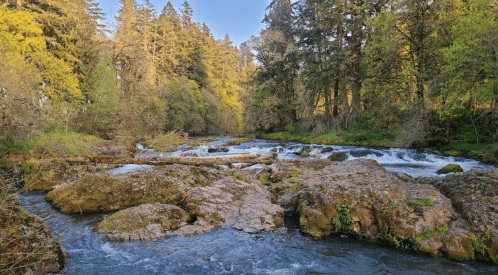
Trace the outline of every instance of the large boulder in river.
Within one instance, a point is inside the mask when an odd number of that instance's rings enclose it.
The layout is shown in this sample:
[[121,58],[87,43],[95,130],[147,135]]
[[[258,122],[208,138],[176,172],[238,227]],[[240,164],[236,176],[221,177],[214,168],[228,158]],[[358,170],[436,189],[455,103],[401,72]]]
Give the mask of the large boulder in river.
[[188,218],[187,212],[176,206],[156,203],[154,204],[145,204],[120,211],[104,219],[96,228],[97,232],[107,234],[107,238],[112,241],[119,241],[138,240],[145,241],[158,239],[166,236],[167,231],[187,224]]
[[283,217],[284,211],[282,207],[272,203],[271,193],[267,189],[267,188],[258,182],[248,180],[244,178],[240,179],[229,177],[223,177],[213,182],[207,186],[194,189],[190,196],[186,200],[186,204],[190,214],[196,217],[196,223],[230,227],[250,233],[256,233],[260,231],[272,231],[279,226],[283,226]]
[[[452,207],[451,201],[443,195],[433,186],[426,184],[419,184],[403,180],[389,173],[374,160],[360,159],[346,162],[331,162],[321,169],[309,169],[296,176],[286,179],[282,182],[273,184],[270,190],[279,190],[274,193],[288,214],[297,214],[300,218],[300,227],[303,232],[317,238],[336,233],[352,235],[373,242],[388,243],[404,249],[411,249],[435,255],[457,255],[463,258],[473,255],[473,250],[461,253],[461,249],[466,249],[473,239],[470,231],[460,219]],[[286,189],[279,188],[290,184],[295,184],[291,187]],[[463,228],[458,226],[464,224]]]
[[188,191],[193,187],[206,185],[216,178],[220,172],[213,168],[201,168],[182,165],[166,165],[166,166],[136,171],[130,173],[117,175],[107,174],[98,174],[88,175],[79,180],[57,186],[54,190],[48,193],[46,198],[55,207],[64,213],[89,213],[119,210],[152,202],[158,202],[175,205],[180,204],[185,200]]
[[498,264],[498,169],[476,169],[463,173],[452,174],[441,178],[433,178],[419,179],[420,182],[433,184],[440,192],[449,197],[457,210],[470,226],[476,235],[472,238],[472,246],[475,250],[475,258],[492,261]]

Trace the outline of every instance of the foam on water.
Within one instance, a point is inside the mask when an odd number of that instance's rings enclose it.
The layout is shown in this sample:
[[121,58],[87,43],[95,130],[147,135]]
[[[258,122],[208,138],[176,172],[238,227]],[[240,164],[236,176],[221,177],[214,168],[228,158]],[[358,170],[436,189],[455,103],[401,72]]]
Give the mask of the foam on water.
[[[414,177],[419,177],[444,176],[437,174],[438,170],[451,163],[460,165],[465,171],[475,168],[491,168],[491,165],[487,165],[475,160],[443,156],[442,154],[424,152],[412,149],[359,147],[351,146],[343,146],[304,144],[293,142],[289,142],[283,147],[279,141],[273,141],[257,139],[237,145],[225,146],[230,150],[226,152],[208,153],[208,149],[223,146],[233,139],[228,137],[219,137],[217,141],[207,143],[197,147],[193,147],[187,144],[180,146],[176,152],[162,153],[155,152],[150,149],[146,149],[139,145],[139,151],[138,156],[152,156],[156,157],[167,156],[195,155],[201,157],[247,153],[263,155],[275,149],[280,159],[292,159],[301,158],[294,153],[306,146],[311,146],[312,150],[309,158],[319,158],[324,159],[335,153],[344,152],[349,160],[364,158],[373,159],[377,161],[389,171],[394,172],[402,172]],[[332,148],[333,150],[327,153],[321,153],[324,148]],[[260,166],[254,166],[249,169],[257,168]],[[120,171],[129,171],[129,169],[123,169]]]

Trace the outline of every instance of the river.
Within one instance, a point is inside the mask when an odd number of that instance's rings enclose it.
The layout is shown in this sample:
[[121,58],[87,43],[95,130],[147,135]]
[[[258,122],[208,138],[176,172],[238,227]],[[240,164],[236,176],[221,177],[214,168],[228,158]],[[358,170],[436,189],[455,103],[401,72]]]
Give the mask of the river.
[[[60,213],[45,201],[45,192],[31,192],[19,195],[20,204],[30,213],[38,215],[45,220],[53,234],[69,252],[69,259],[61,274],[498,274],[498,266],[481,263],[459,262],[425,256],[350,239],[330,236],[318,241],[301,234],[296,220],[291,217],[286,218],[285,226],[270,233],[249,234],[231,229],[215,229],[205,234],[192,237],[167,237],[161,240],[150,242],[112,243],[107,241],[104,236],[92,232],[95,225],[102,220],[104,214],[86,215],[69,215]],[[335,146],[313,145],[311,157],[324,158],[335,152],[345,152],[348,159],[363,158],[374,158],[391,172],[403,172],[412,176],[437,176],[436,171],[449,163],[458,163],[464,170],[491,167],[476,161],[421,152],[416,150]],[[137,157],[149,156],[193,154],[201,156],[240,153],[251,153],[264,154],[276,147],[280,158],[298,158],[294,153],[306,145],[290,142],[283,147],[277,141],[256,140],[235,146],[229,146],[229,151],[224,153],[208,153],[208,148],[222,145],[230,139],[223,137],[216,141],[199,147],[181,146],[178,151],[170,153],[159,153],[146,149],[140,150]],[[110,172],[123,173],[138,169],[144,169],[149,166],[126,165]],[[334,150],[330,153],[321,153],[325,147],[330,147]]]

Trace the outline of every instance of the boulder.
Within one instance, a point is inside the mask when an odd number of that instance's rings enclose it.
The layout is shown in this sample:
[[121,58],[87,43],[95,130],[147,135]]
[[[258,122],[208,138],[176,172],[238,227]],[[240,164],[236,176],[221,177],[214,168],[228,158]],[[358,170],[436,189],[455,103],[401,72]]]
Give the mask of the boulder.
[[[305,233],[317,238],[336,233],[354,235],[360,238],[375,242],[389,243],[400,247],[409,242],[418,238],[419,241],[433,237],[427,232],[438,232],[445,228],[457,216],[451,205],[451,201],[443,195],[433,186],[403,181],[388,172],[374,160],[361,159],[343,162],[333,162],[319,171],[312,170],[285,181],[298,181],[305,188],[289,188],[284,195],[277,196],[280,204],[285,209],[287,214],[299,214],[301,230]],[[412,243],[411,248],[422,244]]]
[[328,158],[329,160],[334,161],[339,161],[337,162],[345,161],[347,158],[347,153],[345,152],[338,152],[331,154]]
[[147,241],[165,237],[168,230],[175,229],[187,224],[188,218],[187,212],[176,206],[164,204],[156,203],[154,204],[145,204],[120,211],[101,221],[96,228],[97,232],[105,234],[110,241],[130,241],[134,240]]
[[256,233],[262,231],[273,231],[276,227],[283,226],[283,218],[284,210],[279,206],[272,203],[271,193],[267,189],[267,188],[256,181],[247,181],[235,179],[232,177],[224,177],[213,182],[208,186],[196,188],[186,200],[187,209],[191,215],[196,217],[196,221],[194,225],[203,225],[229,227],[250,233]]
[[185,199],[189,190],[197,186],[202,186],[217,178],[220,172],[213,168],[190,167],[185,165],[165,165],[160,167],[135,171],[129,173],[116,175],[110,174],[94,174],[85,176],[80,180],[59,185],[52,191],[48,193],[46,199],[55,207],[64,213],[90,213],[120,210],[146,203],[157,202],[174,205],[182,203]]
[[[469,258],[470,256],[484,260],[490,260],[498,264],[498,169],[476,169],[463,173],[451,174],[445,177],[418,179],[422,182],[432,184],[442,193],[449,198],[456,209],[470,226],[474,230],[475,234],[469,230],[460,230],[466,232],[459,235],[468,235],[465,244],[459,246],[467,249],[466,256],[457,256],[456,258]],[[476,249],[475,255],[470,251],[473,246],[480,247],[480,249]],[[467,245],[472,241],[472,246]],[[462,253],[457,254],[462,255]]]

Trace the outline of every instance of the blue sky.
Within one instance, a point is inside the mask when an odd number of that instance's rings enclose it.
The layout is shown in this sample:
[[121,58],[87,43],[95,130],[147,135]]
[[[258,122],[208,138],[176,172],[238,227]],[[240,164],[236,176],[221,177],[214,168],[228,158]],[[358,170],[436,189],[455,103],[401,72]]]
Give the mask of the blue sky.
[[[193,20],[196,22],[205,22],[212,32],[215,38],[222,39],[227,32],[236,46],[250,39],[252,35],[257,35],[263,27],[262,21],[264,17],[266,8],[269,4],[271,0],[190,0],[189,3],[193,10]],[[119,0],[96,0],[107,15],[107,22],[112,24],[120,6]],[[156,11],[160,12],[169,0],[150,0]],[[174,7],[179,11],[184,0],[170,0]],[[144,2],[141,0],[137,0],[138,5]]]

